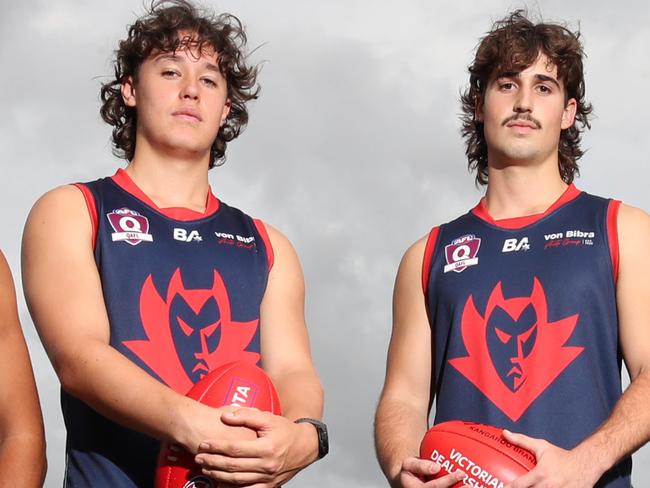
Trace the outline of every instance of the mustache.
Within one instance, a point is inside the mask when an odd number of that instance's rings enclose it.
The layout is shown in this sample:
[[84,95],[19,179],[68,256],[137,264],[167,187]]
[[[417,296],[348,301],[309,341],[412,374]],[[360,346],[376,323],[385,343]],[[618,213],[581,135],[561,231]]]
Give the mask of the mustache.
[[529,114],[525,113],[517,113],[507,118],[502,122],[502,126],[506,126],[509,123],[518,120],[523,120],[531,122],[535,125],[537,129],[541,129],[541,123],[536,119]]

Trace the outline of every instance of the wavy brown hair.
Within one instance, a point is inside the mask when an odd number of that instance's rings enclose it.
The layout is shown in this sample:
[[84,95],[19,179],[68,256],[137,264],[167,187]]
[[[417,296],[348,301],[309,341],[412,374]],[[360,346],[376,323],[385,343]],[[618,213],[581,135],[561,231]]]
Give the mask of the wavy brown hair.
[[[154,52],[172,52],[190,47],[201,52],[206,48],[213,48],[218,54],[219,68],[227,83],[227,95],[231,105],[230,111],[211,148],[210,168],[223,163],[227,144],[241,133],[248,121],[247,102],[258,97],[259,91],[257,82],[258,66],[248,66],[244,50],[247,40],[242,24],[236,17],[229,14],[217,14],[201,10],[187,0],[159,0],[152,3],[145,14],[129,27],[127,38],[121,41],[115,55],[114,70],[114,79],[101,87],[101,106],[100,113],[104,121],[113,126],[112,136],[113,154],[131,161],[134,155],[136,143],[137,109],[125,105],[121,92],[122,82],[131,77],[137,85],[139,67]],[[180,37],[179,32],[190,32],[190,36]]]
[[579,32],[572,32],[566,27],[558,24],[542,23],[535,24],[529,20],[523,10],[517,10],[504,19],[497,21],[478,46],[473,64],[469,68],[470,77],[469,86],[461,96],[462,112],[462,134],[466,141],[466,153],[469,171],[476,170],[476,184],[484,185],[488,183],[487,154],[487,145],[484,135],[484,126],[475,117],[477,106],[481,101],[489,82],[495,74],[505,72],[521,72],[533,64],[541,53],[545,54],[549,60],[557,69],[557,74],[565,89],[566,101],[572,98],[576,100],[577,108],[575,122],[570,128],[561,131],[559,146],[559,169],[562,179],[567,183],[571,183],[579,171],[577,162],[585,152],[580,148],[581,135],[585,128],[590,128],[589,116],[593,110],[592,105],[585,101],[585,85],[583,71],[583,59],[584,55]]

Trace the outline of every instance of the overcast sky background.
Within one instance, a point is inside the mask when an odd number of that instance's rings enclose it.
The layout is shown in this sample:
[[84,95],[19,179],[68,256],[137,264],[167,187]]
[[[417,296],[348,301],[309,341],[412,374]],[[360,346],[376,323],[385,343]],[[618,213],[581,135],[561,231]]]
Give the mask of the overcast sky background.
[[[392,284],[403,250],[435,225],[451,219],[473,206],[481,195],[467,171],[459,129],[459,91],[467,81],[466,70],[479,37],[510,10],[527,4],[492,0],[375,2],[370,0],[304,1],[221,0],[203,3],[238,15],[248,27],[251,47],[260,46],[251,58],[263,62],[261,99],[252,104],[249,128],[228,149],[227,165],[211,172],[210,179],[216,196],[281,229],[293,241],[304,266],[307,285],[307,311],[314,357],[326,390],[326,418],[331,430],[331,455],[298,476],[290,486],[363,488],[387,486],[375,460],[372,444],[372,419],[383,378],[389,333]],[[34,201],[50,187],[112,174],[122,163],[110,155],[109,130],[98,117],[100,82],[110,79],[112,53],[130,23],[143,11],[140,0],[83,1],[79,0],[0,0],[0,57],[2,64],[0,82],[0,146],[2,222],[0,245],[7,256],[20,291],[19,248],[23,224]],[[623,3],[586,0],[528,2],[529,11],[548,20],[565,20],[582,30],[586,52],[587,95],[596,108],[592,132],[584,137],[583,176],[576,182],[580,188],[650,210],[647,133],[650,29],[650,4],[644,0]],[[65,434],[60,413],[58,382],[39,342],[19,291],[19,306],[36,373],[47,430],[49,470],[46,486],[61,486]],[[635,455],[635,485],[650,486],[650,447]]]

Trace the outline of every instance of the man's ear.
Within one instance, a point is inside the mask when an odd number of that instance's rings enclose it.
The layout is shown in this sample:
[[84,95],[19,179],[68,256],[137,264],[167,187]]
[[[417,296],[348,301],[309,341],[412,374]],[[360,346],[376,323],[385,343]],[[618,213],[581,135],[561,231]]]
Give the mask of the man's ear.
[[483,107],[484,103],[484,97],[483,95],[479,95],[476,99],[476,104],[474,116],[474,120],[477,122],[483,123],[484,119]]
[[121,94],[124,102],[126,106],[131,107],[135,107],[136,103],[135,84],[132,77],[130,76],[124,79],[121,84]]
[[222,110],[220,125],[220,127],[223,127],[231,109],[232,103],[230,99],[227,99]]
[[572,98],[567,101],[562,116],[561,129],[564,130],[570,128],[574,123],[577,110],[577,104],[576,99]]

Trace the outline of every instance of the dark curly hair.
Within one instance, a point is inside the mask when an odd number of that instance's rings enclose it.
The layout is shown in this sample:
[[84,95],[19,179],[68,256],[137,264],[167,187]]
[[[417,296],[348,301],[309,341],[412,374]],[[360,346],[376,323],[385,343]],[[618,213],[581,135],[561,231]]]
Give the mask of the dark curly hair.
[[[213,48],[218,54],[219,68],[227,83],[227,95],[231,105],[230,111],[211,148],[210,168],[223,163],[228,142],[236,138],[245,127],[248,121],[247,102],[258,97],[259,87],[256,81],[258,66],[247,66],[244,50],[247,39],[241,21],[229,14],[216,15],[212,12],[202,11],[186,0],[157,0],[151,4],[144,15],[128,28],[128,37],[119,43],[114,65],[115,78],[101,87],[101,106],[100,113],[103,120],[114,127],[112,132],[113,154],[131,161],[134,155],[136,143],[137,109],[125,105],[121,92],[121,83],[130,77],[137,83],[138,72],[141,65],[153,52],[172,52],[189,47],[202,51],[204,47]],[[191,32],[191,36],[179,37],[181,31]]]
[[476,120],[475,116],[478,102],[480,103],[490,80],[496,73],[509,72],[520,72],[533,64],[542,52],[557,69],[558,78],[564,83],[567,101],[572,98],[576,100],[577,107],[575,123],[570,127],[561,131],[559,146],[559,169],[562,179],[569,184],[579,172],[577,162],[584,152],[580,147],[581,135],[585,128],[590,128],[589,116],[593,110],[592,105],[585,101],[585,85],[583,71],[583,50],[580,40],[580,33],[571,31],[566,27],[558,24],[542,23],[535,24],[529,21],[524,10],[517,10],[504,19],[497,21],[478,46],[473,64],[468,68],[470,75],[469,87],[461,94],[462,114],[462,135],[466,141],[466,153],[469,171],[476,169],[476,184],[484,185],[488,183],[487,156],[487,144],[485,139],[483,123]]

